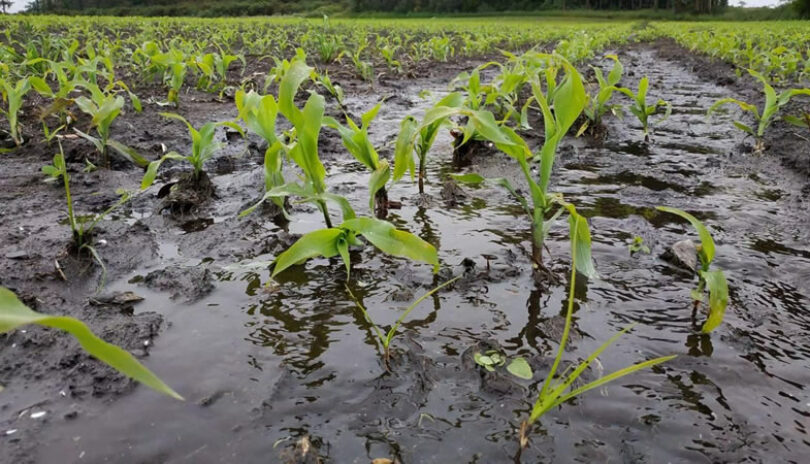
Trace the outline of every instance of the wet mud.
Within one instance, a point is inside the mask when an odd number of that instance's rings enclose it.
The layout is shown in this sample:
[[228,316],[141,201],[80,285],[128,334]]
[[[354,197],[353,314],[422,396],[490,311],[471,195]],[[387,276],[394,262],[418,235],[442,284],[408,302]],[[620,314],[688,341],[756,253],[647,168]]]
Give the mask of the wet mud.
[[[389,210],[388,219],[438,247],[442,271],[380,254],[371,246],[352,251],[352,291],[379,325],[391,324],[414,299],[453,276],[462,278],[421,304],[401,326],[387,370],[372,331],[346,290],[344,266],[334,260],[314,259],[270,281],[267,264],[301,234],[323,227],[323,215],[310,205],[291,203],[289,225],[279,225],[271,212],[237,217],[262,194],[262,152],[256,139],[231,139],[220,133],[225,148],[206,165],[214,195],[191,210],[169,211],[157,193],[184,174],[184,166],[167,163],[154,186],[100,224],[95,240],[108,269],[107,287],[96,296],[99,268],[66,252],[70,239],[59,186],[43,183],[39,169],[53,156],[53,147],[35,146],[4,157],[0,176],[0,281],[39,311],[79,316],[107,340],[129,349],[187,399],[178,403],[127,380],[84,355],[68,336],[33,327],[0,337],[0,418],[1,462],[368,462],[382,457],[406,463],[512,462],[517,453],[517,432],[550,365],[563,330],[569,266],[567,226],[563,221],[552,229],[546,263],[561,283],[539,287],[532,277],[529,224],[517,203],[497,187],[461,187],[449,181],[449,173],[468,172],[511,178],[521,186],[518,167],[505,155],[482,149],[469,153],[462,167],[453,161],[452,135],[442,134],[430,155],[425,197],[407,180],[392,186],[387,196],[402,207]],[[807,385],[810,380],[810,265],[807,173],[782,164],[785,155],[775,141],[766,155],[754,156],[739,148],[746,142],[730,121],[739,115],[729,109],[707,122],[704,111],[718,98],[737,95],[733,83],[709,78],[683,57],[658,44],[617,50],[629,74],[650,76],[650,96],[673,102],[672,117],[655,126],[648,144],[633,119],[608,119],[603,141],[568,137],[561,148],[551,185],[590,219],[598,280],[577,279],[575,323],[565,362],[581,360],[617,331],[634,322],[636,328],[604,353],[584,381],[657,355],[678,354],[673,361],[593,391],[542,418],[522,455],[523,462],[801,462],[810,450]],[[682,208],[706,222],[717,242],[716,266],[726,270],[732,295],[724,324],[711,335],[700,334],[691,317],[692,277],[660,256],[676,242],[696,236],[687,223],[655,211],[658,204]],[[390,157],[401,117],[420,114],[432,101],[418,96],[423,89],[440,98],[454,74],[476,64],[455,63],[417,78],[347,85],[347,110],[356,116],[390,95],[371,129],[372,140]],[[91,147],[77,140],[65,142],[78,210],[96,213],[116,200],[115,188],[137,188],[142,172],[126,165],[88,173],[81,172]],[[112,132],[153,160],[165,150],[189,150],[186,127],[160,119],[160,107],[146,104],[143,115],[128,114],[115,123]],[[368,214],[367,172],[342,149],[337,134],[327,132],[320,144],[330,189],[347,197],[359,213]],[[472,352],[491,349],[526,358],[536,372],[531,382],[487,372],[472,362]],[[235,117],[234,104],[190,91],[179,111],[195,124]],[[652,253],[629,253],[635,236],[642,237]],[[541,142],[539,134],[526,133],[533,147]]]

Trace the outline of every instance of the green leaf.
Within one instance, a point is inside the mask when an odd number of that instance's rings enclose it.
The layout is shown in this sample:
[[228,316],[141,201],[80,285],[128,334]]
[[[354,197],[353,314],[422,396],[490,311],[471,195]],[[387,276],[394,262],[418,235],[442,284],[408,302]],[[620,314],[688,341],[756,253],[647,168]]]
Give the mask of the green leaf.
[[115,140],[111,139],[107,141],[108,146],[112,148],[121,155],[129,161],[141,167],[145,167],[149,164],[147,160],[140,155],[137,151],[132,148],[125,145]]
[[587,220],[586,218],[578,214],[573,205],[565,203],[565,207],[569,210],[569,234],[572,241],[577,243],[572,243],[572,253],[576,254],[574,260],[577,271],[589,278],[594,278],[598,277],[592,258],[591,251],[591,237]]
[[274,277],[281,272],[293,265],[300,263],[317,256],[322,256],[329,258],[338,255],[340,251],[337,246],[339,239],[345,238],[345,231],[337,228],[331,228],[314,231],[304,235],[288,249],[279,255],[276,260],[272,276]]
[[713,261],[715,254],[715,245],[711,235],[702,222],[690,214],[682,210],[675,208],[659,206],[655,209],[665,212],[677,215],[686,220],[697,230],[702,244],[701,252],[705,257],[706,262],[704,263],[705,267]]
[[521,357],[519,357],[512,360],[506,368],[508,372],[517,377],[522,379],[529,380],[533,379],[533,372],[530,366],[526,360]]
[[477,185],[485,182],[487,179],[480,175],[475,173],[469,173],[465,174],[451,174],[451,177],[458,182],[473,185]]
[[705,281],[709,291],[709,315],[702,328],[702,332],[707,333],[711,332],[722,323],[727,305],[729,296],[727,281],[722,270],[714,270],[712,271],[701,271],[700,275]]
[[415,166],[414,158],[413,154],[414,150],[415,138],[418,132],[418,122],[413,116],[407,116],[402,121],[400,125],[400,130],[397,138],[394,157],[394,164],[393,181],[396,182],[402,178],[406,171],[410,170],[412,178],[414,176]]
[[407,258],[428,263],[434,265],[434,272],[438,271],[439,265],[437,251],[431,244],[408,232],[398,230],[389,222],[366,217],[360,217],[345,221],[341,226],[363,236],[371,243],[385,253],[393,256]]
[[114,345],[108,343],[95,336],[89,328],[79,320],[70,317],[60,316],[51,316],[35,312],[26,306],[8,289],[0,287],[0,333],[5,333],[27,324],[36,324],[66,331],[75,337],[82,347],[88,353],[122,373],[155,390],[176,399],[184,399],[140,363],[128,352]]

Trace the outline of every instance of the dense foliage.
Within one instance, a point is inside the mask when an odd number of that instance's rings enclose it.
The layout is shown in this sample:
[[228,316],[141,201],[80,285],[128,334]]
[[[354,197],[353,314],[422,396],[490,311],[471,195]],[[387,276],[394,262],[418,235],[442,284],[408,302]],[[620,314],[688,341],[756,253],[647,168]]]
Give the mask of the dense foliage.
[[32,0],[28,6],[30,12],[79,12],[87,14],[138,15],[159,16],[242,16],[298,13],[303,14],[337,13],[342,11],[365,12],[416,13],[478,13],[512,11],[566,10],[571,9],[606,10],[614,11],[665,10],[676,13],[718,14],[728,6],[728,0],[504,0],[345,0],[333,2],[322,0],[252,0],[206,1],[199,2],[163,0]]

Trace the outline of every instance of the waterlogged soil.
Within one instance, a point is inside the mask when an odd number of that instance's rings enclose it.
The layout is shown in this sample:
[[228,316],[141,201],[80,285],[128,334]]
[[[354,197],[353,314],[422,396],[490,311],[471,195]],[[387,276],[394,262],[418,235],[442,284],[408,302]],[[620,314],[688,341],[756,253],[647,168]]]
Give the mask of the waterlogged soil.
[[[266,264],[302,234],[322,227],[323,217],[309,205],[293,204],[286,229],[261,212],[239,219],[237,214],[261,195],[262,153],[257,142],[222,135],[226,147],[206,166],[215,190],[211,199],[181,214],[165,210],[157,192],[181,175],[183,167],[167,165],[155,186],[101,224],[94,239],[108,269],[106,288],[95,295],[100,273],[90,260],[67,253],[69,235],[59,186],[43,183],[39,170],[53,152],[37,146],[3,158],[0,174],[0,281],[38,311],[79,316],[104,338],[125,347],[187,399],[173,401],[125,379],[83,354],[68,336],[33,327],[0,337],[0,441],[0,462],[366,462],[383,457],[404,463],[511,462],[517,454],[516,432],[553,358],[564,325],[569,265],[566,223],[552,228],[545,262],[561,282],[537,285],[530,267],[528,224],[517,203],[497,187],[459,188],[446,182],[451,172],[476,172],[488,177],[508,177],[521,186],[517,166],[507,157],[482,147],[459,166],[453,163],[450,134],[442,134],[431,154],[425,197],[407,180],[391,187],[388,198],[403,203],[388,219],[438,247],[442,270],[386,256],[369,246],[352,251],[351,290],[380,325],[391,324],[414,299],[455,275],[462,278],[412,311],[393,344],[390,371],[384,366],[370,328],[346,291],[344,267],[336,260],[314,259],[270,281]],[[781,164],[783,153],[751,154],[730,121],[740,115],[730,109],[707,121],[705,111],[716,99],[736,95],[733,87],[701,74],[688,59],[665,49],[671,45],[619,50],[630,86],[648,74],[652,96],[673,102],[672,117],[656,125],[649,144],[633,119],[609,119],[605,140],[567,139],[562,146],[551,185],[590,219],[598,279],[577,278],[574,328],[565,359],[581,360],[617,331],[636,323],[583,377],[588,380],[645,359],[676,353],[677,359],[591,392],[544,416],[535,428],[522,462],[803,462],[810,451],[808,434],[810,363],[810,263],[807,176]],[[726,270],[731,296],[724,324],[710,335],[701,334],[691,315],[692,275],[660,257],[676,241],[697,237],[685,221],[654,211],[657,204],[684,208],[708,224],[717,244],[716,267]],[[388,96],[370,134],[389,157],[401,118],[421,114],[455,74],[474,63],[451,66],[437,65],[431,76],[367,86],[354,81],[347,99],[349,112],[359,114]],[[138,186],[139,170],[125,167],[81,173],[88,146],[74,140],[66,144],[74,194],[80,212],[98,211],[115,200],[114,188]],[[159,107],[148,103],[142,115],[126,114],[112,132],[153,159],[164,149],[188,150],[184,126],[159,119]],[[337,136],[322,136],[321,149],[331,191],[347,196],[358,212],[367,212],[367,173],[342,150]],[[536,372],[531,382],[486,372],[472,362],[472,353],[492,348],[527,359]],[[195,123],[234,117],[234,106],[206,94],[190,93],[179,110]],[[652,253],[629,253],[628,244],[641,236]],[[141,301],[114,292],[134,292]]]

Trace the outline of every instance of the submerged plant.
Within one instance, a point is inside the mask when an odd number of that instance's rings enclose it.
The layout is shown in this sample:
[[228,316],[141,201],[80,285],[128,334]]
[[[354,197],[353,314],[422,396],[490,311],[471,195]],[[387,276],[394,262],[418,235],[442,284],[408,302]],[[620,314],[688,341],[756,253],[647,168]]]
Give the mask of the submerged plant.
[[[528,444],[529,434],[531,426],[547,412],[588,391],[635,372],[674,359],[676,355],[664,356],[641,362],[619,370],[575,388],[571,388],[583,373],[598,357],[601,353],[631,329],[632,324],[616,334],[598,348],[574,368],[568,368],[558,377],[557,372],[565,350],[571,328],[574,308],[576,273],[576,265],[579,254],[577,248],[580,241],[573,236],[571,242],[572,267],[569,288],[565,325],[559,347],[551,368],[534,403],[528,418],[522,422],[519,434],[520,447],[525,448]],[[572,220],[576,223],[572,228],[572,234],[578,234],[577,230],[581,230],[578,223],[585,222],[585,218],[577,217]]]
[[647,94],[649,87],[649,79],[645,76],[640,81],[636,93],[630,89],[622,87],[615,89],[627,96],[634,101],[632,105],[628,107],[629,111],[638,119],[642,126],[644,137],[648,142],[650,133],[650,117],[658,113],[660,107],[665,108],[664,117],[659,122],[663,121],[670,116],[672,109],[672,105],[668,102],[660,99],[651,105],[647,105]]
[[163,155],[160,159],[150,162],[141,183],[141,189],[144,190],[153,184],[160,166],[166,160],[186,161],[193,167],[192,180],[195,185],[199,185],[204,173],[204,163],[212,157],[217,150],[221,148],[222,144],[214,141],[216,127],[227,126],[243,134],[242,129],[232,121],[216,122],[209,122],[205,124],[197,131],[186,119],[179,115],[172,113],[160,113],[164,117],[178,120],[186,123],[192,142],[192,149],[190,155],[182,155],[173,151]]
[[[473,356],[474,362],[478,365],[485,368],[488,372],[493,372],[498,368],[506,365],[507,357],[497,350],[489,350],[484,353],[475,352]],[[512,359],[505,369],[511,374],[522,379],[529,380],[533,377],[533,372],[531,368],[524,358],[517,357]]]
[[345,220],[339,227],[317,230],[304,235],[288,249],[279,255],[275,261],[272,276],[274,277],[289,267],[317,256],[329,258],[340,256],[346,267],[348,281],[350,277],[351,266],[349,247],[363,244],[356,238],[361,235],[370,243],[385,253],[393,256],[407,258],[433,265],[434,272],[438,271],[438,254],[433,245],[408,232],[397,229],[389,222],[366,217],[358,217]]
[[420,303],[440,290],[458,280],[460,276],[448,281],[432,289],[420,297],[407,307],[391,326],[388,331],[384,333],[380,326],[374,322],[366,309],[354,295],[347,285],[346,290],[354,301],[357,307],[362,313],[365,320],[370,324],[382,347],[384,365],[388,370],[390,357],[390,346],[397,333],[397,331],[403,322],[407,317]]
[[690,214],[680,209],[667,207],[656,207],[660,211],[676,215],[688,221],[697,231],[701,242],[697,247],[700,268],[697,272],[699,280],[698,288],[692,291],[692,297],[694,302],[693,319],[699,306],[703,303],[705,289],[709,290],[709,314],[701,329],[705,333],[711,332],[722,323],[727,305],[729,294],[727,281],[724,272],[718,269],[710,269],[715,256],[715,244],[709,231],[699,220]]
[[369,138],[368,130],[370,124],[376,117],[383,102],[380,102],[361,116],[361,123],[359,127],[348,115],[346,119],[348,126],[343,126],[336,119],[329,117],[324,118],[324,125],[338,131],[344,146],[355,159],[372,172],[369,183],[369,208],[377,213],[379,217],[384,217],[388,208],[388,197],[385,185],[391,177],[391,170],[386,159],[380,160],[377,152]]
[[83,323],[77,319],[65,316],[57,316],[42,314],[34,311],[20,301],[14,293],[4,287],[0,287],[0,333],[8,333],[22,326],[33,324],[62,330],[71,334],[86,352],[123,374],[163,394],[179,400],[184,400],[181,396],[135,359],[130,353],[115,345],[106,342],[98,337]]
[[[709,108],[707,114],[711,115],[719,107],[729,103],[736,104],[742,111],[751,113],[756,123],[756,129],[737,120],[733,121],[734,126],[755,138],[755,149],[759,154],[765,149],[763,136],[765,132],[772,122],[778,119],[778,113],[792,98],[798,95],[810,96],[810,89],[789,89],[778,94],[763,75],[749,68],[749,74],[759,80],[763,85],[763,92],[766,97],[761,111],[755,105],[733,98],[725,98],[718,101]],[[801,126],[801,120],[786,117],[785,121],[795,125],[798,121]]]

